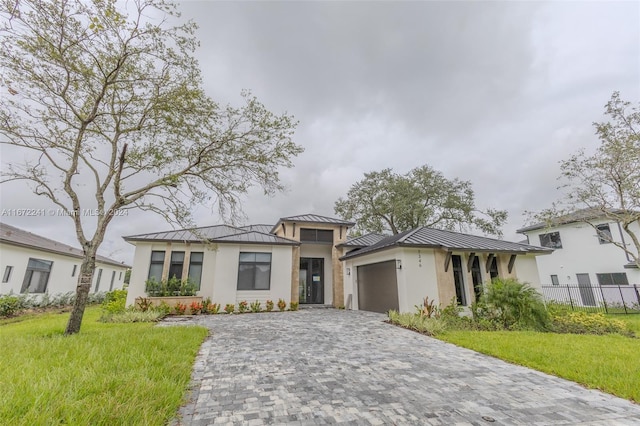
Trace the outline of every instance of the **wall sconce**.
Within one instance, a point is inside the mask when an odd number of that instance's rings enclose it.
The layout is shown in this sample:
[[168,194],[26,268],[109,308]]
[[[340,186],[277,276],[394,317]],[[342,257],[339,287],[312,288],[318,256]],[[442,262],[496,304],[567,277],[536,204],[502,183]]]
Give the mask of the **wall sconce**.
[[402,261],[400,259],[396,259],[396,268],[398,269],[402,269]]
[[346,268],[346,274],[347,276],[351,275],[351,271],[350,268]]

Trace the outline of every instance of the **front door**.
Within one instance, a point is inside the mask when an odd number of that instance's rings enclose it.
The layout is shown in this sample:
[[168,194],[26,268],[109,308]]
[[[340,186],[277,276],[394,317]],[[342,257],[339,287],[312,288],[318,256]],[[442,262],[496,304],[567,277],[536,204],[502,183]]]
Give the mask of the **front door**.
[[304,304],[324,304],[324,258],[301,258],[300,262],[299,283],[299,303]]

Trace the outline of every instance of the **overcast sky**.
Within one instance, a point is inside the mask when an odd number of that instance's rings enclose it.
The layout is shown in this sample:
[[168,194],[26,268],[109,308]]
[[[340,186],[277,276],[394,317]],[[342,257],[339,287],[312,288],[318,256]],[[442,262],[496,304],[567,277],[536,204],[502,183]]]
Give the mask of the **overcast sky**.
[[[514,231],[525,223],[524,211],[546,209],[557,197],[558,162],[581,148],[593,151],[598,144],[591,122],[603,120],[604,105],[616,89],[626,101],[640,102],[640,2],[303,2],[187,2],[181,3],[183,18],[197,21],[201,46],[197,53],[207,92],[217,101],[237,103],[241,89],[250,89],[271,111],[292,113],[300,122],[294,140],[306,149],[295,161],[295,167],[280,174],[289,191],[268,199],[257,189],[243,198],[247,223],[275,223],[280,217],[306,213],[334,216],[333,205],[364,173],[389,167],[401,173],[427,163],[450,178],[472,180],[478,206],[507,209],[510,217],[504,229],[505,240],[521,240]],[[130,213],[128,217],[114,221],[100,254],[131,263],[134,248],[122,240],[120,236],[171,229],[163,220],[148,213]],[[71,220],[51,217],[27,218],[2,216],[1,221],[76,246]],[[24,183],[0,187],[2,209],[54,207],[30,194]],[[196,221],[201,226],[221,223],[211,206],[195,207]],[[5,158],[2,163],[20,160]]]

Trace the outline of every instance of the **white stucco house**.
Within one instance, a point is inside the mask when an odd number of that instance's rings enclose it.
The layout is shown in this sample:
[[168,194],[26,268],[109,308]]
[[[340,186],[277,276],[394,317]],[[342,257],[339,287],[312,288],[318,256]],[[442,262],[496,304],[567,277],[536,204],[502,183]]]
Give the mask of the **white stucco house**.
[[134,304],[136,297],[146,297],[145,284],[151,277],[158,281],[174,277],[192,280],[198,287],[198,295],[221,304],[284,299],[288,303],[327,305],[380,312],[395,309],[403,312],[412,311],[426,296],[442,305],[447,305],[455,297],[462,306],[471,304],[483,283],[494,277],[515,277],[539,286],[536,256],[550,253],[553,249],[422,227],[394,236],[372,234],[350,239],[346,235],[354,222],[312,214],[283,217],[274,225],[254,225],[239,227],[225,225],[133,235],[123,238],[136,247],[127,303]]
[[[47,293],[52,295],[71,292],[75,292],[83,255],[81,250],[0,222],[0,271],[2,275],[2,280],[0,284],[0,294],[42,294]],[[108,291],[122,288],[126,271],[130,266],[103,256],[98,256],[96,260],[96,269],[91,290],[93,292]]]
[[[526,235],[528,242],[554,249],[552,255],[540,257],[537,262],[539,275],[544,286],[577,287],[572,299],[583,305],[594,306],[603,300],[610,300],[619,303],[623,300],[639,302],[633,284],[640,286],[640,271],[628,254],[611,242],[613,241],[630,247],[631,238],[617,222],[606,219],[592,210],[580,210],[547,223],[538,223],[519,229],[519,233]],[[631,225],[632,231],[640,235],[640,225],[636,222]],[[548,291],[545,293],[562,293]]]

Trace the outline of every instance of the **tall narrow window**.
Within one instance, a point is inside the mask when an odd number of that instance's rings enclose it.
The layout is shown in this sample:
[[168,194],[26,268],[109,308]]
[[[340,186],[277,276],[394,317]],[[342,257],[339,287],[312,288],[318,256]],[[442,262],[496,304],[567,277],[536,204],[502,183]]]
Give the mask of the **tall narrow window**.
[[153,279],[159,283],[162,279],[162,274],[164,265],[165,251],[152,251],[151,255],[151,259],[148,277],[149,280]]
[[475,255],[472,263],[471,272],[473,283],[474,288],[475,300],[478,301],[482,295],[483,287],[481,270],[479,257]]
[[271,253],[251,253],[241,252],[239,259],[239,266],[237,290],[270,290]]
[[103,270],[101,267],[99,270],[98,268],[98,273],[96,281],[96,286],[94,291],[97,292],[98,292],[100,283]]
[[203,252],[192,252],[190,255],[190,259],[188,275],[190,281],[195,284],[197,289],[200,289],[203,264]]
[[551,275],[551,281],[552,285],[557,286],[559,285],[559,282],[558,275]]
[[114,282],[115,278],[116,270],[112,271],[112,274],[110,282],[110,286],[109,291],[112,291],[113,289]]
[[119,272],[119,276],[118,280],[120,281],[122,278],[122,271]]
[[610,243],[613,241],[612,234],[610,229],[609,224],[602,224],[596,226],[597,234],[599,241],[600,244],[605,244]]
[[13,266],[6,266],[2,281],[3,283],[7,283],[9,280],[11,275],[12,269],[13,271]]
[[498,261],[497,257],[493,257],[491,263],[489,272],[490,274],[491,280],[496,279],[494,278],[499,278],[498,265]]
[[465,289],[464,288],[464,281],[462,263],[460,255],[453,255],[452,258],[454,282],[455,286],[456,295],[457,303],[460,305],[465,306],[467,305]]
[[180,280],[182,279],[183,268],[184,266],[185,252],[171,252],[171,259],[168,278],[172,278],[175,277]]
[[77,270],[77,265],[73,265],[72,274],[72,275],[70,276],[75,277]]
[[42,293],[46,292],[49,277],[52,267],[53,262],[51,261],[30,258],[28,262],[27,268],[20,293]]

